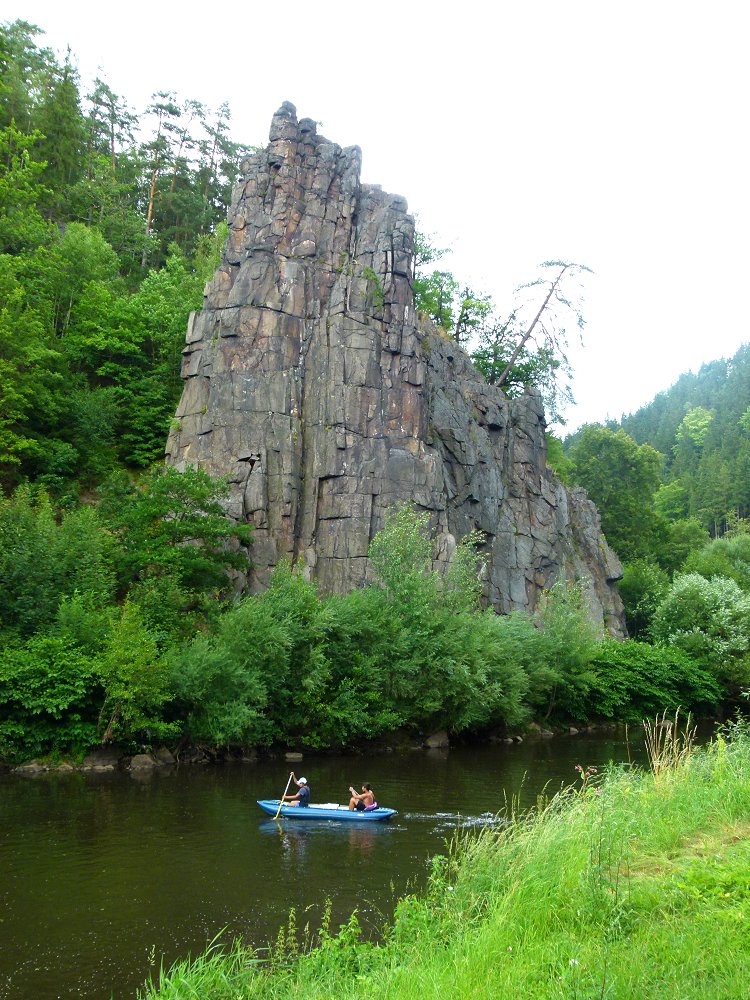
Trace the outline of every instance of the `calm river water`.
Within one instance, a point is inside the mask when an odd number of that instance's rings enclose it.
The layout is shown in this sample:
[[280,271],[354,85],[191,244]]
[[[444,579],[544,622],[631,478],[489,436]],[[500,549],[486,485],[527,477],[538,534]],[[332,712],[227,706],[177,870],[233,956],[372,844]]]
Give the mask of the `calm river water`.
[[317,927],[326,896],[332,900],[334,923],[343,922],[356,906],[363,925],[376,932],[391,915],[395,898],[424,884],[430,855],[442,852],[456,827],[485,822],[504,810],[506,796],[529,806],[544,786],[553,791],[576,780],[575,766],[643,760],[642,743],[582,734],[514,745],[356,757],[308,758],[294,769],[308,777],[315,801],[347,801],[349,785],[372,781],[379,803],[400,810],[392,822],[353,828],[343,823],[277,823],[261,814],[255,799],[280,796],[290,767],[282,761],[214,767],[182,767],[136,777],[126,773],[87,775],[0,776],[0,996],[5,1000],[47,1000],[59,997],[98,1000],[130,998],[160,963],[201,952],[220,931],[262,945],[271,940],[294,906],[300,923]]

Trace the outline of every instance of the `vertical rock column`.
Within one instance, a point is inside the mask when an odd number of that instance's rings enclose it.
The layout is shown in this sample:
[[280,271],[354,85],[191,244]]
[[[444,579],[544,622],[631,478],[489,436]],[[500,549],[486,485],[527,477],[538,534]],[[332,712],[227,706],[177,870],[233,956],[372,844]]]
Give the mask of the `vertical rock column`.
[[389,507],[407,499],[431,513],[437,566],[448,563],[459,539],[475,528],[485,534],[485,600],[499,611],[534,610],[542,592],[560,577],[585,579],[593,617],[616,634],[624,634],[623,609],[612,583],[622,570],[602,537],[595,509],[580,491],[569,493],[547,466],[544,413],[537,395],[509,401],[501,390],[486,384],[466,355],[444,332],[415,320],[411,287],[413,224],[404,199],[360,182],[360,149],[339,147],[317,134],[314,121],[297,119],[294,107],[285,103],[273,117],[268,148],[245,161],[229,213],[230,234],[221,265],[206,289],[204,310],[190,318],[182,368],[185,386],[167,446],[167,461],[179,469],[193,464],[230,480],[229,516],[255,525],[249,590],[263,589],[274,566],[285,556],[304,566],[324,592],[348,590],[370,579],[366,552]]
[[409,266],[414,227],[404,200],[360,183],[360,149],[343,149],[318,135],[311,119],[297,120],[294,106],[285,103],[273,117],[268,148],[245,162],[229,213],[230,235],[222,264],[207,288],[204,311],[191,317],[182,367],[186,385],[167,446],[167,461],[179,468],[194,464],[228,477],[232,485],[229,515],[255,525],[253,590],[266,584],[269,570],[283,557],[302,558],[326,590],[359,584],[366,576],[366,556],[379,497],[404,498],[410,494],[414,476],[401,488],[388,477],[389,464],[399,464],[399,455],[419,452],[422,414],[417,337],[412,317]]

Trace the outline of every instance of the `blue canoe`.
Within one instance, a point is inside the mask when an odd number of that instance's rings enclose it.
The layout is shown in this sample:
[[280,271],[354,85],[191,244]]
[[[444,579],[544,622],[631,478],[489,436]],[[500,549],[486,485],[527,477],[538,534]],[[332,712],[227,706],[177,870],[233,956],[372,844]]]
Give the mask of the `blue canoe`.
[[[324,805],[312,805],[305,807],[282,805],[279,816],[282,818],[312,820],[336,820],[351,821],[359,823],[388,820],[398,812],[393,809],[380,807],[369,811],[350,811],[346,805],[326,804]],[[264,812],[275,817],[279,806],[279,800],[257,800],[257,803]]]

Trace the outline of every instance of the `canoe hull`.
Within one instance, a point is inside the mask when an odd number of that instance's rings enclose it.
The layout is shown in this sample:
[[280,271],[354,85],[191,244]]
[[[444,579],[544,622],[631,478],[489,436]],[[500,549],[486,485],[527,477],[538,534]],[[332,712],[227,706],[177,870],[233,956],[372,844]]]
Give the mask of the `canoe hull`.
[[[331,820],[360,823],[384,821],[389,819],[396,814],[396,810],[380,807],[369,812],[357,811],[350,811],[347,807],[342,805],[337,807],[312,805],[308,807],[282,805],[279,818],[303,820]],[[275,817],[279,806],[279,800],[257,800],[257,803],[264,812]]]

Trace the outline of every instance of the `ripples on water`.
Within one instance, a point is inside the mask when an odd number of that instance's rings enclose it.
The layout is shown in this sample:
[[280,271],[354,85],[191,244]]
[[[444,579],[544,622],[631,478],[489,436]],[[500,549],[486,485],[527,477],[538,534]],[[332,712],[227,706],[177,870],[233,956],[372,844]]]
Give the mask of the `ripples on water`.
[[376,933],[389,918],[397,897],[424,884],[432,854],[440,853],[456,831],[504,823],[510,801],[525,809],[545,787],[549,794],[576,780],[575,766],[643,759],[641,749],[610,739],[581,736],[507,746],[360,757],[305,759],[305,771],[317,799],[348,801],[348,786],[371,780],[380,803],[400,810],[389,823],[277,822],[261,814],[255,799],[280,796],[289,773],[285,762],[173,769],[135,778],[123,773],[99,775],[48,775],[38,778],[0,777],[0,997],[4,1000],[48,1000],[62,996],[102,1000],[128,998],[164,962],[200,953],[222,929],[262,947],[274,936],[293,905],[299,926],[317,927],[326,897],[332,900],[334,925],[344,921],[356,906],[363,926]]

